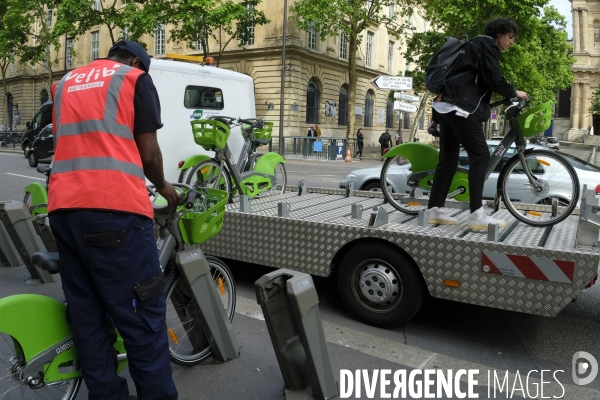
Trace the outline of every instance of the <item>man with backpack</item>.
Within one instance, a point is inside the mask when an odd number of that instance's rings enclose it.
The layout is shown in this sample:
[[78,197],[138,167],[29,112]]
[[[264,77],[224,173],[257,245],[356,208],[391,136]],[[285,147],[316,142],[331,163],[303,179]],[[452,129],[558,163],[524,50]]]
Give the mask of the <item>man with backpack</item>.
[[[379,142],[381,146],[381,156],[383,157],[384,151],[389,148],[391,147],[391,142],[392,138],[389,132],[389,129],[386,128],[386,132],[382,133],[379,139]],[[383,158],[382,157],[382,160],[383,162]]]
[[494,218],[486,213],[482,206],[482,196],[486,171],[490,156],[483,132],[482,122],[490,118],[489,103],[493,92],[508,98],[527,98],[527,93],[515,90],[505,79],[499,71],[500,52],[508,50],[514,43],[518,28],[512,20],[505,18],[496,18],[487,23],[483,34],[460,46],[453,54],[446,53],[445,58],[455,57],[447,73],[434,68],[442,63],[444,46],[434,57],[438,64],[428,66],[426,84],[435,73],[444,74],[443,89],[439,91],[433,105],[440,129],[440,159],[435,172],[428,205],[429,211],[429,224],[458,224],[457,218],[447,215],[443,210],[448,191],[458,164],[459,151],[461,144],[468,153],[470,165],[469,170],[470,215],[467,220],[467,227],[472,230],[486,230],[489,224],[498,224],[500,228],[506,225],[505,221]]

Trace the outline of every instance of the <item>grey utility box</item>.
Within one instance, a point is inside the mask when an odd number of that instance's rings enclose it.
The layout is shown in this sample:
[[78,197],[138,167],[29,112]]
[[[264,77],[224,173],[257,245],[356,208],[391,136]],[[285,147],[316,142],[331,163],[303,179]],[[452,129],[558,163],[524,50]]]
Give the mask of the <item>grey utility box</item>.
[[42,240],[42,241],[48,252],[58,252],[57,246],[49,225],[49,220],[47,214],[39,214],[33,218],[32,222],[35,230]]
[[0,218],[21,258],[28,269],[32,278],[37,279],[44,283],[55,282],[55,277],[46,271],[39,268],[33,264],[31,258],[35,252],[43,252],[47,251],[42,241],[36,232],[33,226],[31,216],[22,202],[18,201],[8,201],[6,202],[0,202]]
[[0,219],[0,267],[5,266],[17,266],[22,263],[21,259],[5,227]]
[[[221,361],[227,361],[238,357],[240,353],[240,346],[227,315],[210,272],[210,268],[202,251],[194,246],[176,253],[176,265],[184,280],[189,284],[188,288],[194,295],[198,302],[202,322],[202,330],[210,345],[214,356]],[[199,336],[202,332],[189,332],[190,337]]]
[[258,303],[262,309],[280,368],[284,379],[286,388],[293,390],[303,390],[310,386],[314,397],[323,400],[334,398],[339,394],[327,348],[321,319],[318,308],[318,296],[310,275],[286,269],[280,269],[265,275],[255,282],[255,289]]

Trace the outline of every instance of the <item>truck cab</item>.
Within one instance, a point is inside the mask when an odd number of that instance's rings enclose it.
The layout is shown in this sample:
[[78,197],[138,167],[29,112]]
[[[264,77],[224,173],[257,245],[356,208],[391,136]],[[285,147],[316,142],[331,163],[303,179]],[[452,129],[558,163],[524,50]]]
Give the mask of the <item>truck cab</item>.
[[46,126],[52,122],[52,115],[53,101],[46,101],[39,109],[34,116],[31,122],[26,122],[26,129],[22,137],[21,146],[25,157],[28,158],[33,142],[36,137]]

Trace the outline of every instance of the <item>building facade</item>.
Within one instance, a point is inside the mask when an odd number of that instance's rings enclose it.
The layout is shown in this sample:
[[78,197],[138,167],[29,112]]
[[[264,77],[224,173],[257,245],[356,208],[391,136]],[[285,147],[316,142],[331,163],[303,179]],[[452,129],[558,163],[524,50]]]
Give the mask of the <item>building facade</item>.
[[[254,38],[242,48],[233,43],[228,46],[219,61],[219,67],[250,75],[254,80],[257,117],[274,122],[275,131],[279,131],[279,111],[283,107],[283,130],[285,136],[305,136],[310,126],[318,122],[324,137],[346,137],[346,114],[348,94],[348,41],[341,35],[321,39],[316,32],[299,30],[291,20],[287,20],[286,51],[284,89],[284,104],[280,105],[284,9],[282,0],[263,0],[258,6],[271,21],[268,25],[254,27]],[[400,75],[408,68],[402,56],[405,46],[404,42],[388,35],[386,26],[371,26],[364,31],[357,57],[356,128],[363,127],[367,144],[377,144],[378,136],[387,128],[394,130],[403,124],[405,140],[414,115],[394,111],[386,90],[377,90],[370,81],[379,75]],[[24,65],[17,62],[9,68],[6,78],[8,98],[4,106],[3,122],[21,130],[44,101],[49,99],[50,85],[47,68]],[[75,39],[63,38],[63,47],[56,56],[57,65],[53,67],[53,82],[57,81],[70,70],[86,64],[98,57],[105,57],[112,44],[107,26],[99,26]],[[188,49],[186,45],[169,41],[169,26],[159,26],[153,34],[143,37],[150,55],[155,58],[164,58],[170,53],[190,55],[202,55],[201,49]],[[427,23],[415,15],[410,22],[419,30],[427,29]],[[424,121],[417,121],[423,140],[427,138]],[[112,32],[116,37],[127,36],[125,32]],[[288,7],[292,6],[294,0],[289,0]],[[392,14],[394,9],[384,11]]]

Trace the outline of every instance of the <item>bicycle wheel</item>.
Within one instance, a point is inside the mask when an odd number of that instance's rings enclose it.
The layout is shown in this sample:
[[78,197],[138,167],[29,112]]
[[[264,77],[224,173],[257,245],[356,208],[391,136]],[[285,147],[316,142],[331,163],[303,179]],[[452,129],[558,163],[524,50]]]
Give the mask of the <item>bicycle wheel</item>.
[[284,163],[279,162],[275,167],[275,174],[276,180],[275,184],[271,187],[270,193],[275,194],[282,194],[285,192],[287,183],[287,175]]
[[419,211],[427,209],[427,204],[429,196],[429,191],[421,188],[415,184],[409,184],[409,178],[412,173],[411,166],[403,157],[398,156],[387,158],[381,170],[380,181],[383,187],[384,182],[387,189],[382,191],[386,199],[392,206],[398,210],[408,214],[418,214]]
[[518,154],[509,160],[501,171],[498,186],[504,204],[510,213],[517,219],[527,224],[540,227],[552,225],[562,221],[570,215],[578,203],[580,191],[578,176],[572,165],[565,159],[557,153],[546,150],[526,150],[524,154],[526,164],[537,181],[537,185],[532,185],[525,173]]
[[[20,380],[20,373],[24,366],[24,357],[23,352],[20,346],[12,336],[4,333],[0,333],[0,399],[5,400],[13,400],[20,399],[24,400],[35,399],[49,399],[72,400],[76,397],[78,391],[81,385],[82,378],[81,377],[53,383],[33,390],[28,384]],[[69,372],[78,371],[79,367],[75,360],[72,364],[60,366],[61,372]]]
[[209,159],[201,162],[194,166],[187,176],[186,183],[194,187],[210,188],[224,190],[231,194],[231,181],[226,167],[222,169],[220,163],[213,159]]
[[[183,282],[183,278],[177,273],[173,273],[168,276],[165,284],[166,300],[166,318],[171,361],[176,364],[187,366],[198,364],[212,353],[210,345],[202,330],[202,320],[199,313],[199,308],[196,301]],[[233,277],[229,269],[225,263],[216,257],[207,256],[206,258],[210,267],[211,273],[229,320],[232,321],[235,311],[236,295]]]

